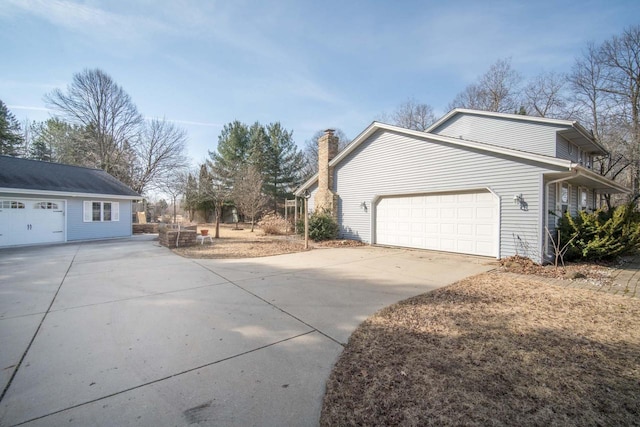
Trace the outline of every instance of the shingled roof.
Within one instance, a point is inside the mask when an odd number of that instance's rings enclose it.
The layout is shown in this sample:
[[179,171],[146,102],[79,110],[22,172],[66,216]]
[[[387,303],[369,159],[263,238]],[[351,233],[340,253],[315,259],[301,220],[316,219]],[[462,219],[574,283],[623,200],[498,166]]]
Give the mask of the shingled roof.
[[142,197],[130,188],[103,170],[12,157],[0,156],[0,193],[5,192],[16,193],[23,189],[28,193],[40,192],[50,194],[66,193],[77,196],[92,195],[118,196],[129,199]]

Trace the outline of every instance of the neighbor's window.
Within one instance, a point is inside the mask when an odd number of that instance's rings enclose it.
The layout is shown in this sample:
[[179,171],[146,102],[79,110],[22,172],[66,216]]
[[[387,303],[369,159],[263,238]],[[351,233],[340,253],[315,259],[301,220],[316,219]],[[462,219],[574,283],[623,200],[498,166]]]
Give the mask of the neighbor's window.
[[83,216],[84,222],[104,222],[119,221],[119,202],[85,201],[83,205],[84,207],[84,211]]
[[108,202],[104,202],[103,205],[103,221],[111,221],[112,219],[111,211],[112,209],[112,203]]

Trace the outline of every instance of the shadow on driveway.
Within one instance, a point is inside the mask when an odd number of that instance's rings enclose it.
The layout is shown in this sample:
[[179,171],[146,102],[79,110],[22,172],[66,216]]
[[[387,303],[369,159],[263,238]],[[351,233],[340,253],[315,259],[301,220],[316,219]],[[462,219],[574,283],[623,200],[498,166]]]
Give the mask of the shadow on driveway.
[[181,258],[144,236],[123,240],[7,250],[0,250],[0,364],[3,395],[0,405],[0,425],[179,425],[199,423],[217,425],[317,425],[326,379],[351,332],[368,316],[387,305],[493,268],[492,260],[409,250],[368,247],[328,249],[249,260],[194,260]]

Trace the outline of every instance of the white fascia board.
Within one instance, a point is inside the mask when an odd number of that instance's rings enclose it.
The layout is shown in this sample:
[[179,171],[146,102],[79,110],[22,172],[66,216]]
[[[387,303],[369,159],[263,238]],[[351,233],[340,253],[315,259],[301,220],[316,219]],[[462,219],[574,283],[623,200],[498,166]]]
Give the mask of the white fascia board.
[[630,189],[613,181],[608,178],[596,173],[591,170],[578,165],[577,164],[574,168],[580,176],[582,175],[588,178],[601,183],[621,193],[631,193]]
[[44,196],[69,197],[73,198],[114,199],[137,200],[144,199],[140,196],[116,195],[110,194],[82,193],[70,192],[54,191],[36,190],[26,189],[6,188],[0,187],[0,193],[17,194],[22,194]]
[[[554,166],[564,167],[570,170],[574,164],[568,160],[520,151],[498,146],[438,135],[425,132],[412,130],[378,122],[373,122],[330,162],[330,166],[334,166],[347,156],[364,141],[370,136],[378,130],[387,130],[393,132],[409,135],[422,139],[432,140],[445,143],[479,150],[542,163]],[[301,195],[304,190],[309,188],[319,178],[316,174],[299,187],[295,192],[296,195]]]
[[428,128],[425,132],[429,132],[436,128],[456,114],[466,114],[509,119],[534,122],[567,126],[574,127],[576,122],[567,120],[545,118],[525,115],[502,113],[488,111],[468,109],[461,108],[457,108],[452,110]]
[[294,195],[300,197],[302,197],[304,190],[308,188],[315,182],[318,180],[318,173],[316,173],[310,178],[302,184],[294,191]]
[[457,114],[465,114],[476,115],[509,119],[565,126],[574,128],[579,133],[594,144],[599,149],[607,153],[609,153],[602,145],[595,141],[595,140],[589,131],[576,121],[538,117],[525,115],[502,113],[469,109],[458,108],[453,110],[452,110],[424,131],[428,133],[432,131],[447,121],[453,116]]
[[[370,136],[377,129],[376,125],[381,125],[383,124],[374,121],[362,132],[355,138],[341,151],[338,154],[330,163],[331,167],[337,163],[343,158],[353,151],[356,147]],[[318,174],[316,173],[298,188],[294,193],[297,196],[301,196],[305,189],[307,189],[312,185],[318,180]]]
[[375,123],[379,128],[402,133],[424,139],[426,139],[479,150],[538,162],[555,166],[565,167],[570,170],[573,164],[570,160],[561,159],[549,156],[540,155],[493,145],[456,138],[449,137],[418,131],[401,128],[394,126],[379,123]]

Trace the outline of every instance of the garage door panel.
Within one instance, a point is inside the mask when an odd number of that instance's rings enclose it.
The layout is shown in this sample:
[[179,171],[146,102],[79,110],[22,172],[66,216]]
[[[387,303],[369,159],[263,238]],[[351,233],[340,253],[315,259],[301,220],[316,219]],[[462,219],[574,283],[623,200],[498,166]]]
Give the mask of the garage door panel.
[[[376,205],[376,243],[383,244],[492,256],[497,256],[497,245],[496,241],[498,214],[497,200],[490,192],[465,192],[461,193],[381,198]],[[417,206],[424,207],[417,210]]]
[[458,224],[457,233],[460,237],[460,235],[473,236],[474,234],[474,226],[471,224]]
[[5,198],[0,200],[0,246],[7,246],[33,244],[63,242],[65,238],[64,227],[65,222],[64,201],[58,200],[45,200],[11,199]]
[[476,235],[479,237],[488,237],[490,238],[494,236],[494,226],[491,225],[479,224],[476,227]]

